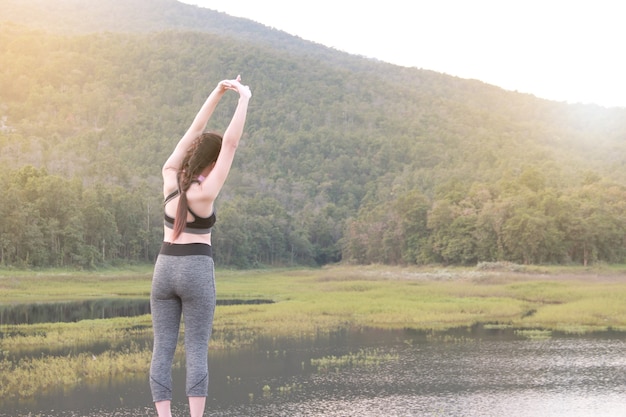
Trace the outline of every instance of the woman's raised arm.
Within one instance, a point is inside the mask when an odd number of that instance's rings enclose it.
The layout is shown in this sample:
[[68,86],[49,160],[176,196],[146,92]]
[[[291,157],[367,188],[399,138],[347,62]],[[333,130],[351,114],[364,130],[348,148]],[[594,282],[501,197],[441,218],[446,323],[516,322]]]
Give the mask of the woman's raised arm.
[[210,118],[226,90],[232,89],[231,82],[226,80],[220,82],[210,94],[202,106],[188,129],[176,146],[173,152],[168,158],[163,167],[163,175],[168,170],[178,171],[179,170],[187,150],[193,141],[202,134]]
[[231,168],[235,153],[242,135],[246,119],[249,99],[251,98],[251,92],[249,87],[241,84],[239,75],[236,80],[231,81],[228,88],[239,92],[239,98],[238,103],[232,118],[224,134],[220,152],[215,165],[207,177],[202,187],[206,194],[209,200],[214,201],[221,189]]

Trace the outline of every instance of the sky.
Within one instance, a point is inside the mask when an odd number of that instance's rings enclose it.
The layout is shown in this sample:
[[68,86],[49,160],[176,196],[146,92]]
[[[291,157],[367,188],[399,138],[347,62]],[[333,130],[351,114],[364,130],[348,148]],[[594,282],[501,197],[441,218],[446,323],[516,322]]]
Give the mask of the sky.
[[184,3],[193,4],[251,20],[311,41],[349,53],[377,59],[398,65],[426,69],[462,78],[475,79],[513,91],[517,91],[556,101],[572,103],[593,103],[607,107],[626,107],[626,62],[623,43],[626,37],[621,0],[387,0],[383,1],[325,0],[292,1],[276,0],[179,0]]

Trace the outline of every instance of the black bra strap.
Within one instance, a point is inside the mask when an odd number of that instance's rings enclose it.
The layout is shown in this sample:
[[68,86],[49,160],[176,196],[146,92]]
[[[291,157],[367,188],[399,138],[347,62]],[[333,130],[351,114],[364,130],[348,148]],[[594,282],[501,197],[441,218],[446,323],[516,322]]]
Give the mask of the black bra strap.
[[[164,205],[166,204],[173,199],[178,195],[179,195],[180,191],[179,189],[178,189],[174,191],[167,196],[164,201]],[[194,179],[190,182],[200,184],[200,182],[198,179]]]
[[171,201],[172,200],[179,194],[179,190],[178,189],[174,191],[167,196],[164,201],[164,205]]

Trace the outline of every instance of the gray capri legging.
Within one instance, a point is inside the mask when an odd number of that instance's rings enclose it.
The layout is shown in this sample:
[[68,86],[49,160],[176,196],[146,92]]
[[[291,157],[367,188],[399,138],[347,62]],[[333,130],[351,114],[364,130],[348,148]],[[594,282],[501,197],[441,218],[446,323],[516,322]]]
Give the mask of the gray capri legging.
[[210,246],[205,244],[174,244],[164,243],[156,261],[153,275],[150,301],[154,335],[153,353],[150,369],[150,386],[154,402],[172,399],[172,365],[177,343],[182,313],[184,323],[184,341],[186,357],[186,396],[208,396],[208,345],[211,334],[216,300],[214,273],[214,265]]

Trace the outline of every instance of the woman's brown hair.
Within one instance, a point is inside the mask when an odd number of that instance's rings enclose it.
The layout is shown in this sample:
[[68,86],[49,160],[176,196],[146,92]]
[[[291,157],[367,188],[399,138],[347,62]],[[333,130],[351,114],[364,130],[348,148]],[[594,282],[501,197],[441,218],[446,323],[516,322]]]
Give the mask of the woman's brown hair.
[[187,151],[177,175],[179,198],[177,210],[174,225],[174,239],[178,238],[185,228],[187,220],[188,204],[186,193],[190,186],[206,167],[216,162],[221,149],[222,137],[217,133],[206,132],[199,136],[192,144]]

